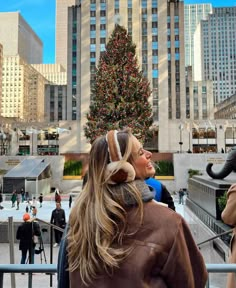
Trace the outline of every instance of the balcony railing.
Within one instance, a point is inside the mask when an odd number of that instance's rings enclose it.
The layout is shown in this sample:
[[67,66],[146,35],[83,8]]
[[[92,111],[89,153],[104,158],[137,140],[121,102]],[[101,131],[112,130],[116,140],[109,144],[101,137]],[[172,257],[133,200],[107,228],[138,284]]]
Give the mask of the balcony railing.
[[[57,272],[57,265],[55,264],[0,264],[0,288],[3,288],[3,283],[4,273],[28,273],[28,288],[32,288],[33,276],[32,272],[33,273],[40,273],[53,274]],[[236,264],[206,264],[206,267],[209,274],[212,273],[227,273],[231,272],[236,273]],[[206,288],[210,288],[210,282],[209,277],[206,286]]]

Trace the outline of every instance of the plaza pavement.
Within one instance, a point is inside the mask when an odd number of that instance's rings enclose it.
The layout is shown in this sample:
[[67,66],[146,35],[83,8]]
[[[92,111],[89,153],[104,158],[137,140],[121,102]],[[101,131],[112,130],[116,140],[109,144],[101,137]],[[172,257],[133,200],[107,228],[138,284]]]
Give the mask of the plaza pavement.
[[[176,211],[182,215],[189,224],[191,230],[197,244],[198,243],[215,235],[184,205],[178,203],[178,197],[174,196]],[[25,212],[26,203],[21,203],[19,211],[15,208],[11,208],[11,201],[4,201],[1,205],[5,208],[0,211],[0,225],[8,220],[8,217],[12,216],[14,221],[22,221],[22,217]],[[37,218],[50,222],[51,212],[55,207],[54,194],[51,194],[44,197],[43,207],[40,209],[38,203],[38,211]],[[211,242],[202,247],[201,250],[206,263],[224,263],[220,256],[216,253]],[[41,273],[33,275],[33,288],[45,288],[50,287],[49,276]],[[226,274],[213,274],[210,276],[211,282],[210,288],[225,288],[226,284]],[[0,264],[5,264],[9,263],[9,243],[0,243]],[[16,278],[16,288],[27,287],[28,279],[28,275],[15,274]],[[70,213],[68,195],[62,196],[62,207],[65,211],[67,221]],[[17,242],[14,246],[15,263],[20,263],[21,254],[18,248]],[[11,288],[10,274],[4,274],[4,288]],[[44,249],[47,263],[50,263],[50,249],[49,244],[44,244]],[[58,255],[58,247],[53,249],[53,263],[56,264]],[[41,263],[40,255],[35,255],[35,263]],[[56,275],[53,275],[53,288],[57,286]],[[44,257],[42,257],[42,264],[46,263]]]

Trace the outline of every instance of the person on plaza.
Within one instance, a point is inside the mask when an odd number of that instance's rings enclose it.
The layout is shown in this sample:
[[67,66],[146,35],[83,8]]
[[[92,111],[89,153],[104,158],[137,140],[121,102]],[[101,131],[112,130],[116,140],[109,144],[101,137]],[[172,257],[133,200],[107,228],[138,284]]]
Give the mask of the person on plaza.
[[[236,232],[236,184],[234,184],[228,189],[227,194],[227,202],[225,207],[221,215],[223,222],[233,227],[235,227],[233,233],[231,241],[229,262],[235,264],[236,262],[236,236],[235,238]],[[227,282],[227,288],[235,288],[236,286],[236,274],[234,273],[228,273]]]
[[25,202],[26,200],[29,205],[29,192],[26,191],[25,194]]
[[16,198],[17,206],[16,210],[19,210],[19,206],[21,201],[21,196],[22,198],[20,190],[19,192],[16,192]]
[[[203,258],[193,238],[188,225],[181,215],[153,200],[154,195],[143,180],[152,176],[155,172],[151,159],[152,153],[144,149],[140,141],[127,129],[122,131],[111,130],[104,136],[99,137],[93,142],[90,153],[88,169],[88,181],[77,197],[71,210],[66,236],[62,241],[58,261],[58,287],[69,288],[87,287],[106,288],[135,287],[204,288],[207,280],[207,273]],[[68,273],[64,261],[64,254],[68,259]]]
[[60,203],[61,202],[61,198],[60,193],[58,188],[56,188],[55,193],[55,201],[56,203]]
[[29,264],[34,264],[34,253],[35,245],[36,245],[33,240],[33,236],[39,236],[41,235],[40,228],[38,223],[30,219],[30,215],[26,212],[23,216],[23,221],[24,221],[18,228],[16,234],[16,239],[19,240],[19,250],[21,250],[21,264],[25,264],[26,263],[27,253],[28,253],[29,260]]
[[1,203],[3,202],[2,190],[1,192],[0,190],[0,209],[4,209],[4,208]]
[[13,190],[11,198],[12,206],[12,208],[15,207],[16,197],[17,199],[17,194],[16,190]]
[[32,206],[31,213],[32,213],[32,217],[35,218],[37,217],[37,207],[36,206]]
[[23,187],[22,186],[20,193],[21,191],[22,203],[25,201],[25,192]]
[[35,208],[37,205],[37,201],[35,195],[30,203],[30,209],[32,210],[34,206]]
[[184,204],[184,192],[182,188],[181,187],[178,193],[179,195],[179,204]]
[[[66,218],[64,209],[61,208],[61,204],[60,202],[56,202],[56,209],[55,209],[52,211],[50,223],[51,223],[59,227],[64,229],[66,225]],[[54,228],[54,230],[55,242],[54,247],[56,247],[60,244],[63,233],[63,232],[60,231]]]
[[175,207],[173,199],[170,193],[167,189],[166,186],[161,183],[161,182],[154,178],[156,176],[154,176],[146,179],[145,178],[145,183],[151,188],[154,194],[154,199],[159,202],[166,204],[171,209],[175,211]]
[[39,207],[41,208],[42,207],[43,199],[43,194],[41,192],[40,195],[38,198],[40,205]]
[[69,208],[71,208],[72,202],[72,195],[70,193],[69,200]]

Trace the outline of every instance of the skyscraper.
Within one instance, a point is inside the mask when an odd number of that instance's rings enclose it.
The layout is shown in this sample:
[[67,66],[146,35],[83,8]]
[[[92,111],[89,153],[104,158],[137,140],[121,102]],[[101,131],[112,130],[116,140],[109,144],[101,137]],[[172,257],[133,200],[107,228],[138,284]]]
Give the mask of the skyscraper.
[[56,0],[56,62],[57,64],[61,64],[66,70],[67,66],[67,47],[68,29],[67,31],[68,25],[68,7],[75,5],[75,0]]
[[0,12],[0,42],[3,46],[3,56],[13,56],[18,55],[22,58],[29,64],[38,64],[42,63],[43,47],[42,41],[40,39],[24,19],[19,12]]
[[[136,46],[136,54],[141,68],[145,76],[149,79],[152,90],[152,96],[150,100],[153,106],[153,112],[154,120],[159,124],[159,150],[166,151],[170,148],[167,140],[169,136],[168,121],[175,119],[186,119],[186,112],[184,54],[184,6],[182,1],[176,0],[153,0],[151,1],[143,0],[139,2],[133,0],[113,1],[99,0],[101,1],[91,0],[89,1],[77,1],[76,5],[69,8],[68,21],[68,57],[67,70],[68,74],[67,109],[67,120],[79,120],[81,124],[80,142],[81,152],[86,146],[86,140],[83,135],[83,126],[86,120],[86,114],[89,108],[91,92],[91,86],[93,85],[95,77],[95,68],[98,63],[100,55],[105,49],[105,45],[116,23],[126,28]],[[164,143],[161,139],[165,139]]]
[[194,33],[198,23],[202,20],[207,19],[208,14],[213,12],[212,11],[212,5],[210,4],[185,4],[184,7],[184,24],[185,44],[185,66],[191,66],[195,63],[193,63],[194,47],[193,39]]
[[3,70],[2,85],[1,106],[1,116],[20,119],[23,121],[33,122],[34,121],[38,121],[40,122],[44,120],[45,113],[44,98],[44,92],[45,78],[39,73],[30,65],[25,61],[18,55],[14,56],[3,56]]
[[209,14],[208,20],[202,20],[199,24],[195,32],[194,39],[194,44],[197,51],[194,55],[196,59],[194,67],[194,80],[213,80],[213,86],[214,100],[215,104],[219,103],[232,95],[236,92],[236,39],[235,35],[236,31],[236,7],[225,7],[221,8],[213,8],[213,14]]

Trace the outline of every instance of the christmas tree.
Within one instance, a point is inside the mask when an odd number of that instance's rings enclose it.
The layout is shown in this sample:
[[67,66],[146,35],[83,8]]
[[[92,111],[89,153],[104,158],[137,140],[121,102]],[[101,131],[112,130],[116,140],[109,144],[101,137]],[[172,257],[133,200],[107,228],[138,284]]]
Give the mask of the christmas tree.
[[136,47],[132,42],[131,38],[128,34],[126,29],[117,24],[106,46],[106,50],[102,54],[97,68],[94,86],[92,90],[92,100],[90,106],[90,110],[87,116],[87,122],[84,128],[86,138],[92,143],[97,136],[104,135],[108,130],[115,129],[119,130],[129,126],[132,130],[132,133],[138,138],[143,141],[147,140],[150,133],[149,127],[152,125],[152,110],[148,100],[151,93],[149,82],[143,75],[138,66],[135,51]]

